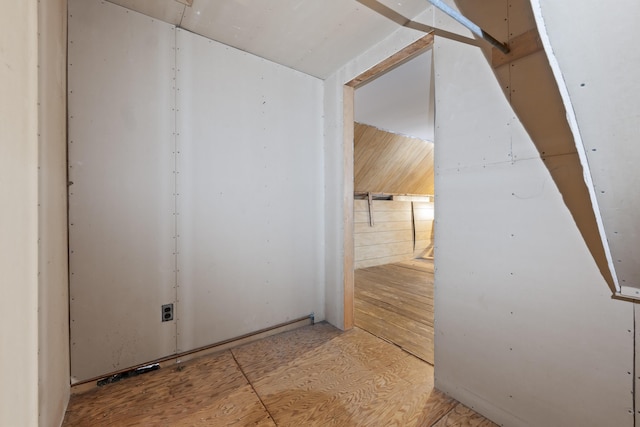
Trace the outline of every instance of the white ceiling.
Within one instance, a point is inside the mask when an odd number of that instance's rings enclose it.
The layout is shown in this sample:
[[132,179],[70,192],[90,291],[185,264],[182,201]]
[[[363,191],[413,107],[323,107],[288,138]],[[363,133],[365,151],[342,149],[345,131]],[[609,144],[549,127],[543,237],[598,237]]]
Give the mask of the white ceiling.
[[414,137],[429,141],[434,141],[434,110],[433,91],[431,86],[432,74],[432,56],[430,50],[396,68],[373,81],[357,89],[355,93],[355,120],[387,131]]
[[[326,78],[349,61],[381,41],[399,28],[397,24],[373,11],[355,0],[193,0],[193,6],[188,6],[176,0],[108,0],[117,4],[178,26],[187,30],[322,79]],[[408,18],[414,18],[430,6],[427,0],[377,0]]]

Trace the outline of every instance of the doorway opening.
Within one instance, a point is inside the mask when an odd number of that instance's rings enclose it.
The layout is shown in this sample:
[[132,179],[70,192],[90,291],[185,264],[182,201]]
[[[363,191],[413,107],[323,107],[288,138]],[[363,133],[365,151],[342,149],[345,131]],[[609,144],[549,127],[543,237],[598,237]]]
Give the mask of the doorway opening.
[[357,326],[391,342],[429,363],[433,363],[433,223],[434,213],[433,180],[433,92],[431,54],[433,35],[428,34],[346,84],[344,88],[344,167],[345,171],[344,214],[345,243],[344,282],[345,329]]

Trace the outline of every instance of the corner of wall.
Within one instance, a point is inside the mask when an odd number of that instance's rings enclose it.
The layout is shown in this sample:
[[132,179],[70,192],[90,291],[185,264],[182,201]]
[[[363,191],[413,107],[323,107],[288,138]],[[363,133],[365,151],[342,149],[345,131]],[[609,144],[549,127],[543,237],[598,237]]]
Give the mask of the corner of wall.
[[324,201],[325,233],[325,317],[328,322],[337,327],[341,327],[343,323],[343,274],[342,261],[343,257],[342,236],[342,175],[342,143],[341,139],[342,119],[342,85],[336,73],[324,81],[324,124],[324,175],[325,183],[324,187],[325,197]]
[[66,102],[66,34],[67,2],[63,0],[38,2],[38,116],[38,242],[38,329],[38,387],[39,425],[56,427],[62,424],[70,395],[69,346],[67,230]]
[[38,133],[37,8],[39,3],[35,0],[3,3],[0,19],[0,49],[2,53],[0,71],[0,113],[3,123],[0,129],[0,195],[3,205],[0,216],[0,262],[2,297],[0,301],[0,309],[6,320],[0,327],[0,379],[0,426],[36,427],[38,420],[38,337],[37,296],[38,289],[37,268],[37,222],[38,184],[37,179]]

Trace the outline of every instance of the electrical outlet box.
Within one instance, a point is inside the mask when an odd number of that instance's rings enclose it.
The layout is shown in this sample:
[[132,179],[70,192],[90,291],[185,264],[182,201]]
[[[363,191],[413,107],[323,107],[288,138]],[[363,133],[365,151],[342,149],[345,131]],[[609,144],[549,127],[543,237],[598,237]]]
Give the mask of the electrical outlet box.
[[162,322],[172,321],[174,317],[174,310],[173,303],[169,303],[171,304],[166,304],[162,305]]

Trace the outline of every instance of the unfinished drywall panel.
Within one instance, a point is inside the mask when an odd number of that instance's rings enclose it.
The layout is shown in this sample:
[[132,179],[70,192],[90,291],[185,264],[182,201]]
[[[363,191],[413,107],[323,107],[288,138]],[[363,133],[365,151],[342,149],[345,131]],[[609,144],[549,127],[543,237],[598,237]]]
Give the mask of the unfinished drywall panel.
[[235,337],[315,312],[319,319],[323,319],[323,261],[322,82],[315,78],[183,30],[177,30],[177,54],[178,196],[178,350],[184,351]]
[[127,8],[143,14],[163,21],[175,25],[180,25],[185,9],[188,5],[184,4],[189,0],[106,0],[113,3]]
[[[510,135],[510,123],[513,116],[513,112],[501,90],[491,68],[480,62],[483,66],[478,66],[478,61],[484,61],[481,50],[474,46],[458,44],[467,54],[460,54],[447,50],[439,52],[442,60],[453,64],[446,70],[447,76],[442,76],[442,68],[435,68],[436,97],[440,91],[453,99],[465,99],[470,105],[463,109],[458,108],[458,103],[436,105],[436,119],[447,122],[455,120],[460,123],[467,123],[469,128],[474,129],[474,135],[470,134],[467,127],[453,126],[439,126],[436,122],[436,137],[448,140],[468,139],[473,138],[475,142],[459,152],[444,151],[438,155],[436,170],[480,165],[503,162],[512,160],[512,147]],[[494,114],[484,117],[476,113],[490,105]],[[466,84],[457,84],[462,80]]]
[[[610,299],[607,287],[549,171],[566,170],[569,175],[581,174],[576,153],[561,154],[545,158],[513,158],[499,153],[512,153],[509,145],[515,136],[524,145],[526,134],[489,69],[490,65],[479,49],[436,38],[435,51],[436,87],[436,192],[438,200],[435,241],[435,331],[436,386],[500,424],[514,426],[534,425],[557,426],[632,425],[633,315],[631,305]],[[462,60],[475,75],[485,77],[469,79],[456,70]],[[500,129],[477,124],[492,123]],[[482,156],[484,150],[498,155]]]
[[[510,141],[511,156],[514,160],[562,155],[577,152],[559,89],[538,36],[533,13],[528,0],[493,1],[492,7],[470,0],[458,0],[457,4],[464,14],[492,34],[504,35],[515,56],[506,57],[506,61],[497,61],[497,50],[486,43],[482,44],[484,55],[490,63],[508,102],[512,108],[510,123],[511,134]],[[548,168],[581,233],[609,286],[613,289],[614,285],[588,189],[582,177],[583,173],[578,166],[575,175],[568,175],[559,170]],[[503,20],[497,20],[490,14],[507,8],[507,12]],[[522,45],[523,35],[528,42]]]
[[[376,42],[384,39],[396,30],[397,24],[355,1],[340,1],[318,2],[314,0],[279,0],[268,2],[254,2],[249,6],[240,2],[195,2],[192,7],[186,8],[181,24],[182,28],[314,76],[325,78]],[[392,1],[392,7],[411,19],[429,7],[428,3],[420,0],[411,0],[400,3]]]
[[[536,0],[532,2],[547,52],[564,95],[565,105],[572,119],[573,131],[585,170],[585,178],[591,189],[596,215],[601,220],[603,241],[610,251],[610,262],[617,278],[617,289],[623,296],[640,297],[640,266],[636,261],[639,255],[640,224],[635,217],[640,209],[640,199],[633,190],[640,184],[640,176],[637,172],[637,160],[640,156],[640,148],[637,143],[640,102],[637,96],[640,86],[634,71],[640,64],[640,53],[635,45],[640,31],[637,26],[637,19],[640,14],[640,3],[630,0],[616,3],[615,8],[606,3],[597,3],[586,8],[576,1],[558,2]],[[603,37],[592,29],[596,27],[607,28],[607,38]]]
[[66,88],[67,0],[38,2],[38,46],[39,93],[38,97],[39,131],[39,180],[39,210],[38,214],[39,242],[38,276],[39,280],[38,308],[39,318],[39,426],[61,426],[69,396],[69,304],[68,281],[67,212]]
[[174,353],[176,349],[175,322],[162,322],[161,305],[175,303],[175,207],[174,104],[175,30],[172,26],[107,2],[74,0],[69,2],[68,89],[69,127],[69,214],[71,369],[73,381],[81,381]]
[[0,425],[34,427],[38,425],[38,267],[38,171],[38,99],[38,12],[36,0],[4,3],[0,17],[0,49],[2,56],[0,70],[0,115],[2,122],[0,129],[0,198],[3,207],[0,212],[0,271],[2,271],[0,309],[5,319],[0,328],[0,379]]
[[[527,131],[514,137],[514,159],[522,159],[542,157],[567,154],[576,152],[575,143],[566,119],[566,113],[559,92],[549,88],[557,88],[549,67],[546,56],[542,50],[501,67],[509,69],[509,78],[503,79],[509,83],[509,98],[515,112],[514,117],[515,125]],[[529,142],[536,141],[537,146]],[[531,80],[535,75],[535,81]]]

